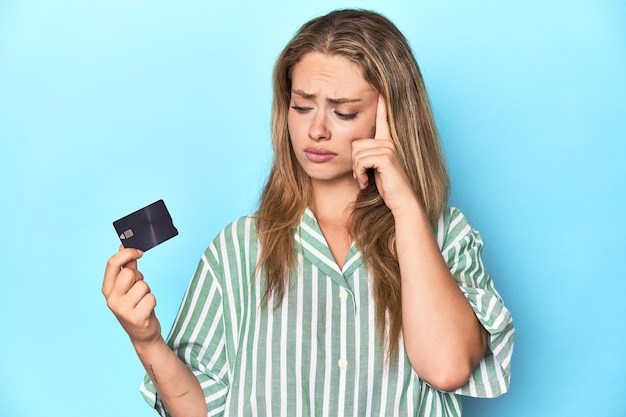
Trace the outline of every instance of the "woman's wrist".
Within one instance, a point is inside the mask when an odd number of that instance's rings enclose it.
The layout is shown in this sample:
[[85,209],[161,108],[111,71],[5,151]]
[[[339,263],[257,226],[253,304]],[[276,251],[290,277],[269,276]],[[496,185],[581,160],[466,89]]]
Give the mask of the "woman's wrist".
[[399,222],[400,223],[407,219],[415,219],[417,216],[422,217],[426,217],[426,214],[419,200],[415,196],[411,196],[411,198],[407,198],[402,202],[398,204],[393,208],[390,209],[395,220],[397,227]]
[[138,341],[130,339],[135,350],[140,357],[149,356],[156,354],[160,351],[164,349],[171,350],[161,335],[160,335],[152,340],[144,340]]

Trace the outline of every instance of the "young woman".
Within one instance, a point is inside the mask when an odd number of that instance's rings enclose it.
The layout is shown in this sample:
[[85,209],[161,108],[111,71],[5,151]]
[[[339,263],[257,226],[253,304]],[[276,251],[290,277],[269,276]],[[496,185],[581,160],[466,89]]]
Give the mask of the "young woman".
[[460,395],[494,397],[508,389],[514,329],[512,321],[481,262],[482,239],[457,209],[446,206],[448,179],[422,77],[406,39],[390,21],[376,13],[357,10],[339,10],[306,23],[284,49],[275,66],[272,134],[275,159],[257,212],[227,225],[204,253],[166,343],[154,312],[155,300],[136,265],[142,252],[124,248],[109,259],[102,288],[108,305],[126,330],[147,373],[141,392],[162,415],[187,416],[215,415],[460,416]]

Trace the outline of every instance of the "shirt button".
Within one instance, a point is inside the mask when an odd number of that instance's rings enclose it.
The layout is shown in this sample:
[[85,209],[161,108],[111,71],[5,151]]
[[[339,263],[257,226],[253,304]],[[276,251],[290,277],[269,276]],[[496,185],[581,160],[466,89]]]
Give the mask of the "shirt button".
[[345,358],[341,358],[338,362],[338,366],[342,369],[345,369],[347,366],[347,360]]
[[340,291],[339,295],[341,300],[344,301],[346,300],[348,296],[348,292],[343,288],[341,288]]

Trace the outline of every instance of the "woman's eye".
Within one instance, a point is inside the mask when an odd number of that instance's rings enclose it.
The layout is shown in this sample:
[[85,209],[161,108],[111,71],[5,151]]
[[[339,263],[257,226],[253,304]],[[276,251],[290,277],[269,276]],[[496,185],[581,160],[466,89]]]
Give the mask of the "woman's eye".
[[350,120],[356,118],[358,112],[352,113],[345,113],[335,112],[335,113],[340,119],[345,120]]
[[308,107],[296,106],[298,105],[293,105],[290,107],[296,111],[296,112],[300,113],[304,113],[312,109]]

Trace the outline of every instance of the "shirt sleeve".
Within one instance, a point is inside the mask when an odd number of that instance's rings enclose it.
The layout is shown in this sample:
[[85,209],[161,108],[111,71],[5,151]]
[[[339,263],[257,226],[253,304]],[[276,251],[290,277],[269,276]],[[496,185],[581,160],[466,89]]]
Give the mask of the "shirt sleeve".
[[475,397],[496,397],[507,392],[510,380],[511,360],[514,341],[514,326],[511,315],[505,306],[482,262],[481,253],[483,246],[482,237],[469,223],[463,214],[456,208],[448,207],[440,219],[436,230],[437,240],[442,252],[443,257],[454,278],[471,305],[477,317],[489,334],[487,353],[474,370],[468,382],[453,393]]
[[[174,352],[192,371],[199,381],[204,392],[209,416],[222,415],[224,411],[226,398],[229,387],[229,375],[224,334],[222,292],[218,272],[220,270],[216,247],[212,244],[203,255],[186,291],[177,316],[166,342]],[[155,387],[147,374],[141,385],[140,390],[146,402],[157,410],[162,417],[170,416],[158,397]]]

